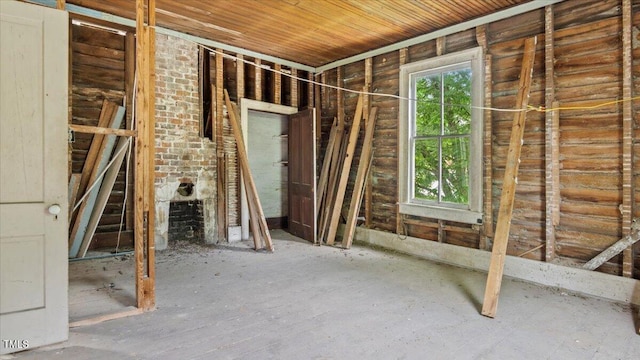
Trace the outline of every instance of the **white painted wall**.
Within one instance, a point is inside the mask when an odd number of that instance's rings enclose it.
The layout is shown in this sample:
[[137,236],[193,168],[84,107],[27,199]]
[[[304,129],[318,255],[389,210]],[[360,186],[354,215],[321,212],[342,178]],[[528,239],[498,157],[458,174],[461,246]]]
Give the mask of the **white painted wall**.
[[249,165],[254,179],[265,217],[270,218],[287,216],[288,206],[287,182],[288,168],[281,163],[287,160],[287,138],[280,136],[288,134],[288,120],[286,115],[250,110],[247,132]]

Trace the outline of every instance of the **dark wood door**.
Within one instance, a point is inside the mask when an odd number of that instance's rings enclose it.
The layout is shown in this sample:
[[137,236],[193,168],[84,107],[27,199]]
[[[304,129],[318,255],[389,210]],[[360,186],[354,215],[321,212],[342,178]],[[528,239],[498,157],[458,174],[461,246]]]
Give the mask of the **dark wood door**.
[[307,109],[289,117],[288,152],[288,180],[289,202],[288,220],[290,233],[294,235],[315,243],[316,239],[316,172],[315,109]]

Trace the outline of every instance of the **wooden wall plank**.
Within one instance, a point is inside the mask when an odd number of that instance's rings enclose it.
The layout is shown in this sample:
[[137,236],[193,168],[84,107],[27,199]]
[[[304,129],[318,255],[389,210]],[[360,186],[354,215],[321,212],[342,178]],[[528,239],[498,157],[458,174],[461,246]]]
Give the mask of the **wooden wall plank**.
[[335,241],[343,203],[354,153],[359,135],[360,125],[362,119],[363,107],[363,99],[364,95],[360,94],[349,134],[347,145],[346,156],[340,172],[338,185],[336,189],[336,198],[331,213],[326,243],[331,246]]
[[[503,273],[512,215],[519,164],[525,125],[526,112],[522,111],[515,113],[513,121],[512,131],[501,197],[495,236],[482,310],[482,315],[495,318]],[[530,87],[531,83],[536,44],[536,37],[525,40],[525,45],[517,99],[514,109],[526,109],[528,104]]]
[[[215,60],[215,67],[216,71],[215,78],[215,93],[211,93],[216,98],[212,100],[212,104],[216,104],[215,113],[215,134],[214,138],[216,145],[216,177],[217,181],[216,202],[216,224],[218,241],[225,242],[227,230],[226,227],[226,215],[227,211],[226,204],[226,193],[224,190],[226,187],[226,171],[224,161],[224,138],[223,134],[224,128],[224,102],[223,98],[224,84],[224,51],[221,49],[216,49]],[[227,108],[228,113],[231,110]]]

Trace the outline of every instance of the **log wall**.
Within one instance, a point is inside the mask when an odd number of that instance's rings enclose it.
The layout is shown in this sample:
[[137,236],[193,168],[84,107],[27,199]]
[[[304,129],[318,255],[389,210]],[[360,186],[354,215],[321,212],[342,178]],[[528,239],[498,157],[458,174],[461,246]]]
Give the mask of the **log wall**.
[[[548,101],[558,101],[560,107],[583,107],[559,111],[559,129],[550,126],[550,116],[541,110],[527,113],[521,161],[508,249],[508,254],[579,267],[627,233],[631,218],[640,217],[640,210],[636,204],[640,197],[640,144],[637,139],[640,122],[640,101],[614,103],[623,98],[624,76],[623,54],[626,46],[631,53],[631,95],[637,97],[640,92],[640,2],[633,0],[569,0],[555,5],[378,56],[372,59],[372,92],[398,95],[400,65],[478,46],[484,46],[489,71],[485,74],[486,104],[498,108],[514,108],[525,37],[538,36],[538,41],[529,104],[543,108]],[[375,229],[468,247],[490,249],[500,197],[513,113],[496,111],[485,112],[484,161],[490,168],[485,170],[485,202],[492,211],[485,214],[485,224],[477,226],[397,214],[396,210],[398,167],[398,120],[399,99],[373,95],[370,105],[378,107],[378,120],[374,137],[370,226]],[[344,112],[347,124],[355,106],[355,95],[343,92],[338,100],[336,90],[322,89],[323,146],[327,142],[328,130],[335,115]],[[324,83],[335,85],[339,76],[347,89],[360,89],[365,82],[365,63],[361,61],[322,73]],[[622,276],[624,266],[635,267],[634,276],[639,279],[640,253],[637,243],[635,251],[615,257],[598,270]],[[630,12],[631,42],[623,44],[623,9],[626,5]],[[559,172],[559,181],[546,180],[552,170],[545,165],[554,161]],[[623,106],[629,106],[633,125],[624,130]],[[558,138],[558,156],[552,154],[551,135]],[[553,205],[554,199],[558,199],[558,210],[548,210],[546,204]],[[549,197],[547,190],[558,191],[557,198]],[[584,107],[609,102],[613,103],[595,108]],[[558,221],[547,221],[548,216],[558,216]],[[626,148],[624,137],[632,139]],[[630,215],[624,215],[624,209],[630,209]]]

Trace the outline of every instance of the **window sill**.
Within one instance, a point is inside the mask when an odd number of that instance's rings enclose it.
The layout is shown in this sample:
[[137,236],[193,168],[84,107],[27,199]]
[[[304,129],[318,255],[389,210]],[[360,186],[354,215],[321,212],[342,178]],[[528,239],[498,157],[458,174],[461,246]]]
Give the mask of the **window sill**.
[[432,218],[463,223],[474,224],[482,224],[483,215],[482,213],[469,210],[434,206],[432,205],[421,205],[409,203],[402,203],[398,205],[400,213],[409,215]]

